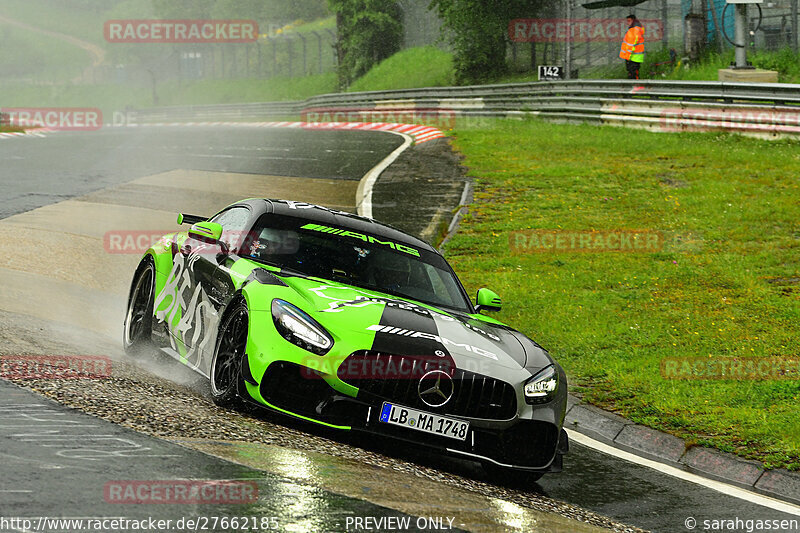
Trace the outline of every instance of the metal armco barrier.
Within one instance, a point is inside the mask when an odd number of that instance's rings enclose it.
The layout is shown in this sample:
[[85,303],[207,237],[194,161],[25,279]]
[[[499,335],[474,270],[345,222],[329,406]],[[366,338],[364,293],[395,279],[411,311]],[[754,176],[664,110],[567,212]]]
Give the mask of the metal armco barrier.
[[137,110],[137,119],[142,122],[228,121],[233,120],[254,121],[301,116],[309,122],[363,122],[367,121],[431,123],[446,129],[463,117],[520,117],[528,115],[561,122],[586,122],[652,129],[658,131],[702,130],[725,130],[774,138],[800,135],[800,85],[686,81],[576,80],[572,81],[429,88],[320,95],[301,101],[168,107]]

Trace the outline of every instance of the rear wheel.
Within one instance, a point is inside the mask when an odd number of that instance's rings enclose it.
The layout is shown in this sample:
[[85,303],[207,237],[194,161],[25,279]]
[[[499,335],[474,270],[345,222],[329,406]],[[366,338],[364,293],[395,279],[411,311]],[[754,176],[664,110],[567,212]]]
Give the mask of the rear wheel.
[[129,296],[128,307],[123,328],[123,345],[127,354],[135,357],[139,356],[151,346],[151,336],[153,311],[155,272],[154,266],[151,259],[145,259],[140,265],[136,273]]
[[239,385],[242,379],[241,367],[245,352],[248,336],[248,324],[249,314],[245,299],[240,299],[233,303],[223,318],[218,335],[210,372],[210,390],[212,399],[216,405],[228,408],[241,407],[242,402],[238,394]]

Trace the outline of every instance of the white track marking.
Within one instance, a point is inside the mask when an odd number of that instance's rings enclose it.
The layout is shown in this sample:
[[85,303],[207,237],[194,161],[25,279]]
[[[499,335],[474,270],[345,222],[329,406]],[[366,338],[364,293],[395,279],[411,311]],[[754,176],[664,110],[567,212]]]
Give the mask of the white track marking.
[[722,482],[706,478],[696,474],[682,470],[678,468],[638,456],[603,443],[572,430],[567,429],[570,440],[603,453],[643,466],[653,469],[667,475],[691,482],[721,493],[730,496],[784,513],[800,516],[800,507],[789,503]]
[[356,197],[356,203],[357,213],[362,216],[369,218],[373,218],[372,203],[372,197],[374,185],[378,177],[389,165],[395,161],[400,154],[413,144],[413,139],[409,134],[388,130],[383,130],[403,137],[404,141],[401,145],[369,171],[360,181]]

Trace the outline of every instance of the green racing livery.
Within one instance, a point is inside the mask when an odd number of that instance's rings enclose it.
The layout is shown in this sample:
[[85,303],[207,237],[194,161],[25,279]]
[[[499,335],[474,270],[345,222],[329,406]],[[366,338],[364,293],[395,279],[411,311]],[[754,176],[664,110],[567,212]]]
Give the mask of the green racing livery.
[[180,214],[177,222],[191,224],[190,230],[167,235],[147,251],[136,270],[130,289],[123,338],[126,351],[134,356],[157,349],[209,379],[210,396],[216,404],[232,408],[247,402],[333,429],[362,431],[425,446],[485,465],[488,470],[524,472],[528,477],[559,470],[569,442],[563,427],[568,385],[562,368],[533,340],[481,312],[500,308],[500,298],[488,289],[479,289],[475,306],[445,259],[429,244],[374,220],[308,203],[252,198],[227,207],[211,218]]

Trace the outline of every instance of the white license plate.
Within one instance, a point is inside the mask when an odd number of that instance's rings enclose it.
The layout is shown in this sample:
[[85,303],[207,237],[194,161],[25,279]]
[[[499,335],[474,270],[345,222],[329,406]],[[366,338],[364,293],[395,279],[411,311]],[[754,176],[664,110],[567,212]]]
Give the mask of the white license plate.
[[379,421],[437,435],[444,436],[462,441],[466,439],[470,422],[457,420],[389,403],[384,401],[380,414]]

